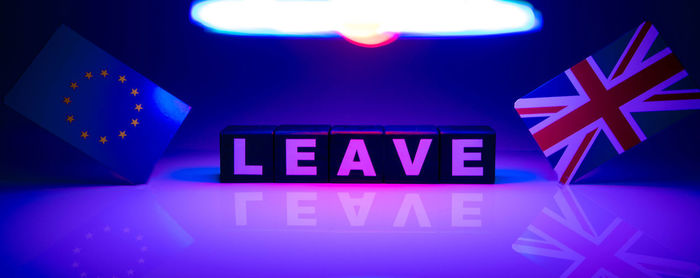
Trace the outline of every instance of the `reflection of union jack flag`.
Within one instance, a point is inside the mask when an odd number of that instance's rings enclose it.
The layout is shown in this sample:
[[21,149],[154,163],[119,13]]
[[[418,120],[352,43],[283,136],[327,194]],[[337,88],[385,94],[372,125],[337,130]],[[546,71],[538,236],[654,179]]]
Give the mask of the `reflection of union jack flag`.
[[556,205],[555,209],[545,208],[528,227],[526,233],[515,241],[512,246],[515,251],[525,255],[531,255],[563,260],[572,261],[568,268],[561,273],[561,277],[691,277],[700,270],[700,266],[693,263],[665,258],[640,254],[629,251],[642,242],[643,233],[619,218],[615,218],[600,232],[594,228],[589,218],[597,216],[583,211],[578,201],[572,193],[569,187],[565,186],[555,194],[554,199]]
[[581,62],[516,102],[514,107],[526,123],[538,144],[550,161],[559,177],[561,183],[569,183],[606,161],[642,142],[648,137],[693,111],[700,109],[700,92],[672,52],[659,37],[656,29],[650,22],[646,22],[609,46]]

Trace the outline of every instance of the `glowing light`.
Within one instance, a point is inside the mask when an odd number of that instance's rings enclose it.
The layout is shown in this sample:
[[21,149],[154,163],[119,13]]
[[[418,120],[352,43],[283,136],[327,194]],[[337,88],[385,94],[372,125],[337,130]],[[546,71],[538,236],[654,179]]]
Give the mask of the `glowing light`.
[[396,40],[398,36],[419,37],[465,36],[499,34],[529,31],[539,27],[539,13],[526,2],[502,0],[206,0],[193,3],[191,14],[193,20],[213,31],[236,35],[263,36],[295,36],[324,37],[341,36],[358,45],[369,47],[381,46]]

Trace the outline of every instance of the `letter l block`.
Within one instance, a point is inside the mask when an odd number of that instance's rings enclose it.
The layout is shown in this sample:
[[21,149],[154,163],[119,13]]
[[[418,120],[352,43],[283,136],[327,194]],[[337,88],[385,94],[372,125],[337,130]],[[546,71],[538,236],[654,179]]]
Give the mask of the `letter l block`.
[[220,182],[270,182],[274,181],[274,150],[273,146],[274,126],[228,126],[220,132]]

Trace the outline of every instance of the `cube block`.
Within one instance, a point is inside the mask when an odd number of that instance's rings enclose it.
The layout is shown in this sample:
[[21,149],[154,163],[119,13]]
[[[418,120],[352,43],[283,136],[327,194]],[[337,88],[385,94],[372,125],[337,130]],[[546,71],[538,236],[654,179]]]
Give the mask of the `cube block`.
[[439,175],[439,140],[438,131],[435,126],[385,126],[384,147],[385,152],[384,161],[384,181],[390,183],[437,183]]
[[400,183],[495,183],[495,131],[487,126],[404,126],[341,126],[315,125],[285,125],[279,126],[228,126],[220,133],[220,181],[225,182],[293,182]]
[[274,134],[275,126],[227,126],[220,134],[220,180],[223,182],[269,182],[274,181]]
[[495,183],[495,132],[492,128],[485,126],[438,126],[440,139],[440,182],[445,183]]
[[383,126],[335,126],[331,129],[330,136],[330,171],[329,176],[331,182],[356,182],[360,183],[365,182],[382,182],[383,178],[383,167],[384,145],[382,140],[384,132]]
[[275,180],[278,182],[328,182],[329,135],[330,129],[330,125],[285,125],[278,127],[275,131]]

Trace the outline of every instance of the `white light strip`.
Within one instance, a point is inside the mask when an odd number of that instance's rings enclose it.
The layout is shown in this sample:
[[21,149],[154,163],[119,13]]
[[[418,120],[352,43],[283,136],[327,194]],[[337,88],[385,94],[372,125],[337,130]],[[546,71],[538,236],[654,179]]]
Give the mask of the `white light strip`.
[[347,37],[369,37],[380,34],[392,33],[404,36],[462,36],[496,34],[527,31],[539,27],[539,15],[527,2],[520,2],[500,0],[315,0],[206,0],[194,4],[191,10],[191,17],[197,22],[215,31],[240,35],[311,36],[336,36],[340,34]]

